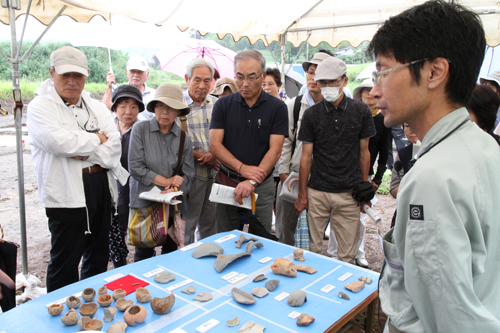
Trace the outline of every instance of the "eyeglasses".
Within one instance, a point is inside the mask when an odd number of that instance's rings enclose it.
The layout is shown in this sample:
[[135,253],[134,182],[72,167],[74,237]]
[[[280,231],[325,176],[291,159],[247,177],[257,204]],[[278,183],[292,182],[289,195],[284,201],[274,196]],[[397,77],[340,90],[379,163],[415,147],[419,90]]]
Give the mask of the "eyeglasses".
[[346,77],[342,77],[336,80],[322,80],[316,81],[318,86],[321,87],[331,87],[341,83],[344,79]]
[[159,104],[158,102],[155,106],[155,111],[157,111],[161,114],[162,113],[167,113],[169,114],[174,113],[179,111],[177,110],[172,108],[164,104]]
[[256,81],[257,79],[261,77],[263,73],[262,72],[259,76],[251,75],[247,77],[245,77],[241,75],[237,75],[235,76],[235,80],[238,82],[244,82],[246,80],[250,83],[252,83]]
[[395,71],[409,66],[427,60],[427,58],[423,59],[414,61],[395,67],[379,72],[375,71],[372,72],[372,81],[374,84],[375,85],[379,85],[380,83],[380,79],[382,75],[385,75],[392,71]]

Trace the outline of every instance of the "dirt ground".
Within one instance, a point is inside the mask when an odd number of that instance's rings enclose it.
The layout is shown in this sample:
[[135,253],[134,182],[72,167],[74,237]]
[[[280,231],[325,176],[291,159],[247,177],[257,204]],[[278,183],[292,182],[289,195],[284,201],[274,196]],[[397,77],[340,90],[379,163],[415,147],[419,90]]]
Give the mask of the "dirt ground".
[[[29,146],[27,145],[23,153],[26,218],[28,265],[28,273],[37,276],[45,285],[45,274],[49,259],[50,243],[50,235],[47,224],[47,219],[39,198]],[[8,116],[0,116],[0,222],[5,234],[4,239],[20,244],[20,225],[17,160],[15,146],[7,144],[14,141],[14,122],[13,115],[9,112]],[[373,208],[384,221],[377,226],[367,216],[366,220],[366,231],[364,242],[366,258],[369,263],[369,269],[380,272],[383,259],[382,250],[377,235],[378,227],[384,233],[388,231],[395,208],[395,200],[389,195],[377,195],[378,201]],[[378,308],[375,326],[375,332],[381,331],[378,321],[384,326],[385,316],[382,312],[379,319]],[[22,272],[22,262],[21,249],[18,253],[18,273]],[[130,253],[127,259],[129,263],[133,262],[133,248],[129,247]],[[324,240],[324,255],[329,256],[326,251],[329,240]],[[11,107],[8,102],[3,102],[2,107],[10,111]],[[357,328],[352,328],[347,332],[363,332]],[[23,124],[26,124],[26,111],[23,111]],[[23,136],[28,135],[24,129]],[[113,269],[110,264],[107,269]]]

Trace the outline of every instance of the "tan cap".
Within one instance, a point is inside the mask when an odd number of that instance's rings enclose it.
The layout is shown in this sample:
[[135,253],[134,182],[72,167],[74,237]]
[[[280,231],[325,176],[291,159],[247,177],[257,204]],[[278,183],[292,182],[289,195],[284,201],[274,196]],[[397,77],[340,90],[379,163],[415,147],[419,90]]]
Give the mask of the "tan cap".
[[312,59],[308,61],[303,62],[302,65],[304,72],[307,72],[310,65],[314,64],[317,65],[327,58],[332,57],[332,56],[326,53],[322,52],[319,52],[315,53]]
[[344,61],[338,58],[334,57],[329,57],[320,63],[315,71],[315,75],[314,79],[315,81],[324,80],[333,80],[337,79],[341,77],[347,73],[346,65]]
[[229,87],[232,93],[235,93],[239,91],[234,80],[230,78],[226,77],[225,77],[218,79],[215,85],[214,89],[210,94],[214,96],[220,96],[224,91],[226,87]]
[[88,77],[88,73],[87,58],[83,52],[73,47],[69,46],[64,46],[52,52],[50,59],[50,66],[54,67],[56,72],[61,75],[67,73],[74,72],[82,74]]
[[148,69],[148,65],[147,61],[144,57],[140,56],[132,56],[134,57],[130,57],[127,63],[127,69],[128,71],[133,70],[147,71]]
[[184,116],[190,113],[190,109],[184,102],[183,94],[180,86],[175,84],[166,83],[159,86],[156,91],[154,98],[147,105],[147,110],[154,113],[155,112],[154,108],[157,102],[159,101],[174,109],[181,111],[181,114],[178,116]]

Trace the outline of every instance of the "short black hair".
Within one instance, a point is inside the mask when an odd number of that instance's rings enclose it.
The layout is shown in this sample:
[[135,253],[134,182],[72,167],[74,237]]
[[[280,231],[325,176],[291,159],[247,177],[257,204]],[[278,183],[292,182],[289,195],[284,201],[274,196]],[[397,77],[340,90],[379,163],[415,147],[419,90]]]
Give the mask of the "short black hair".
[[467,105],[468,111],[474,114],[477,120],[477,125],[482,129],[488,132],[492,131],[495,125],[496,117],[498,109],[500,106],[500,97],[495,93],[491,87],[484,85],[477,85],[474,89],[472,93],[471,97]]
[[214,67],[214,72],[213,79],[217,80],[220,79],[220,75],[218,70],[215,68]]
[[[395,60],[402,64],[423,59],[433,60],[439,57],[447,59],[449,63],[449,77],[445,90],[449,101],[461,105],[466,105],[472,93],[483,61],[486,44],[485,35],[480,19],[473,11],[452,1],[434,0],[409,9],[387,20],[374,36],[367,50],[367,55],[375,57],[379,55],[389,57],[393,56]],[[420,84],[420,71],[426,62],[420,62],[410,66],[410,70],[414,84]]]
[[318,52],[324,53],[329,55],[333,57],[335,57],[335,55],[332,51],[325,49],[320,49]]
[[273,77],[275,81],[277,86],[280,87],[282,86],[281,72],[278,69],[274,68],[267,68],[266,71],[266,75],[271,76]]

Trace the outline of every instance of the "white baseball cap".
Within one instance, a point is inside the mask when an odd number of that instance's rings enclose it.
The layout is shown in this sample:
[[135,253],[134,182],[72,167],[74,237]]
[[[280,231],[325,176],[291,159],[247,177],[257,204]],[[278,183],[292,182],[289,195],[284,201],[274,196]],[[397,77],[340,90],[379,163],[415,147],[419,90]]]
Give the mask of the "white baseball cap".
[[491,73],[486,77],[482,76],[479,78],[484,79],[489,81],[493,81],[496,82],[499,86],[500,84],[500,70],[498,70]]
[[129,59],[127,63],[127,70],[134,70],[147,71],[148,69],[148,63],[146,59],[144,57],[140,56],[136,56],[129,58]]
[[50,59],[50,66],[55,68],[56,73],[61,75],[67,73],[74,72],[82,74],[88,77],[89,72],[87,64],[87,58],[83,52],[73,47],[69,46],[64,46],[52,52]]

